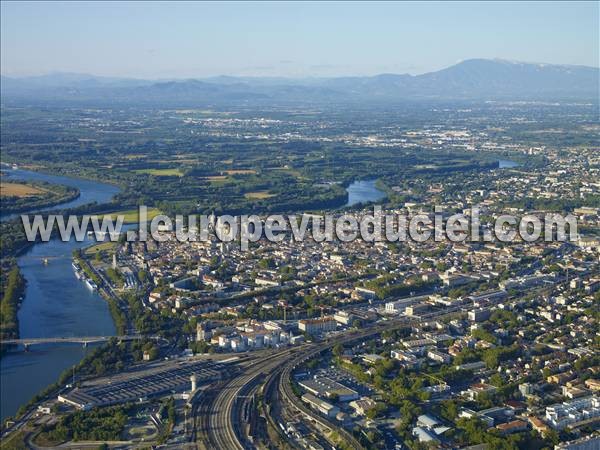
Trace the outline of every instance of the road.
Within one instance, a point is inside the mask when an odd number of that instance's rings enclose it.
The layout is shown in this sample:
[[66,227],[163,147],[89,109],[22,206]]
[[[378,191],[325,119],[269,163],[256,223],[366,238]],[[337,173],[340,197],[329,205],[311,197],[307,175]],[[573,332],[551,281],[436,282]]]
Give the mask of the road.
[[[256,423],[258,419],[258,410],[260,410],[270,426],[274,428],[289,445],[290,439],[277,424],[286,422],[285,418],[295,417],[299,414],[309,419],[307,423],[319,424],[320,427],[338,431],[339,435],[354,448],[362,448],[352,435],[335,423],[308,408],[293,392],[291,381],[292,372],[305,361],[326,351],[336,345],[367,338],[385,331],[425,321],[452,317],[458,312],[467,310],[471,305],[467,303],[460,306],[443,309],[419,318],[403,317],[397,319],[381,321],[365,329],[348,331],[336,335],[323,341],[280,350],[272,349],[240,354],[236,363],[238,376],[215,380],[196,396],[191,404],[191,418],[193,425],[187,438],[193,444],[197,443],[201,448],[211,448],[243,449],[254,447],[254,431],[242,426],[247,420]],[[4,432],[4,436],[9,432],[21,428],[33,411],[32,407],[26,415]],[[271,405],[258,408],[254,405],[249,405],[253,400],[255,394],[264,395],[264,404]],[[122,376],[139,378],[140,373],[127,373]],[[549,290],[549,286],[537,290]]]
[[[307,409],[294,394],[289,383],[291,372],[297,365],[337,344],[367,337],[388,329],[392,329],[406,324],[405,320],[394,322],[387,322],[359,332],[346,333],[327,342],[316,344],[306,344],[300,347],[288,349],[254,359],[246,364],[240,375],[230,380],[214,385],[201,396],[198,403],[192,410],[196,429],[192,434],[202,448],[211,449],[215,448],[240,449],[253,448],[252,438],[242,431],[242,417],[247,399],[254,394],[265,381],[277,381],[278,391],[285,402],[324,427],[337,430],[337,425],[331,423],[319,415]],[[341,436],[356,448],[361,448],[360,444],[345,430],[339,430]],[[255,408],[250,414],[256,414]],[[250,420],[256,420],[255,416]]]
[[[202,449],[216,448],[239,449],[254,448],[251,437],[241,431],[241,419],[245,403],[242,399],[257,391],[262,380],[266,403],[280,402],[279,406],[283,410],[292,410],[303,415],[324,429],[336,430],[341,438],[353,448],[363,448],[361,444],[346,430],[305,406],[293,391],[290,380],[292,371],[299,365],[336,345],[362,339],[420,321],[451,316],[460,309],[457,307],[444,310],[419,319],[413,319],[404,317],[396,320],[382,322],[364,330],[347,332],[322,342],[309,344],[286,350],[254,360],[243,369],[241,375],[219,386],[217,393],[212,392],[204,396],[199,407],[195,410],[198,429],[196,435]],[[274,417],[267,410],[267,420],[272,425],[281,421],[280,417]],[[275,425],[276,429],[288,443],[288,438],[279,427]],[[275,385],[278,398],[274,397]],[[279,411],[276,407],[270,411]],[[253,414],[258,413],[254,408]]]
[[154,336],[130,335],[124,335],[122,336],[90,336],[68,337],[52,337],[32,338],[10,339],[2,340],[2,344],[11,344],[28,346],[36,344],[59,343],[77,343],[86,344],[104,342],[114,338],[120,341],[125,341],[145,339],[157,339],[160,337]]

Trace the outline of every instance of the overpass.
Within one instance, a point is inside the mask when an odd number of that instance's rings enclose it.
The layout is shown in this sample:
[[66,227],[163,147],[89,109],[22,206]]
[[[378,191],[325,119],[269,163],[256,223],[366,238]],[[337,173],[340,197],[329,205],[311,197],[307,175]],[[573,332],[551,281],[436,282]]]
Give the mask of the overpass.
[[120,342],[125,341],[139,340],[144,338],[155,339],[159,338],[155,336],[131,335],[124,335],[120,336],[90,336],[68,337],[51,337],[31,338],[7,339],[0,341],[0,344],[22,345],[27,349],[30,345],[41,344],[74,343],[86,345],[96,343],[105,342],[111,339],[115,339]]

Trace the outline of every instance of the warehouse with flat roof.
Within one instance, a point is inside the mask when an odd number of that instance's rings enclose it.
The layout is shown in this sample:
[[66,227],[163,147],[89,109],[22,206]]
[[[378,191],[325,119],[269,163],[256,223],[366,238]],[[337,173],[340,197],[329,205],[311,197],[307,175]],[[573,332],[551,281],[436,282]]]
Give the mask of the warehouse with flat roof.
[[315,378],[304,380],[299,382],[300,386],[309,392],[319,397],[333,398],[337,398],[338,400],[343,402],[355,400],[359,398],[358,392],[342,384],[327,377],[315,377]]

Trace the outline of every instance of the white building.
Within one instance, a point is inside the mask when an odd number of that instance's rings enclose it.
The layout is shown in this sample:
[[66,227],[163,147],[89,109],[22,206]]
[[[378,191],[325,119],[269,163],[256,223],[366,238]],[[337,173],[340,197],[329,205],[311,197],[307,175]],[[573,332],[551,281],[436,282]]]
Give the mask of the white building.
[[386,302],[385,307],[385,312],[388,314],[398,314],[403,313],[406,307],[411,304],[410,300],[399,300],[390,302]]
[[336,330],[337,323],[333,317],[325,317],[318,319],[303,319],[298,322],[298,328],[302,331],[312,335],[321,334],[327,332]]
[[546,422],[556,429],[562,429],[569,425],[585,420],[600,416],[600,398],[594,396],[590,396],[552,405],[547,407],[545,416]]
[[350,325],[354,317],[353,315],[348,313],[344,311],[339,311],[335,313],[333,317],[335,321],[341,324],[346,326]]

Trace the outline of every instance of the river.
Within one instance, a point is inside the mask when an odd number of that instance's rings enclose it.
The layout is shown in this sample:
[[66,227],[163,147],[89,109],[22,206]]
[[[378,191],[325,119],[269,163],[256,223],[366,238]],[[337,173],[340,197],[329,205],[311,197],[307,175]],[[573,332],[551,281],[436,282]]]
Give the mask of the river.
[[[386,195],[385,193],[376,187],[376,179],[368,180],[355,181],[349,185],[347,189],[348,195],[348,200],[345,206],[352,206],[360,203],[375,202],[383,199]],[[500,169],[507,168],[514,168],[519,166],[519,164],[510,160],[498,160],[498,166]]]
[[[97,293],[91,291],[75,277],[71,264],[71,255],[74,249],[90,245],[92,241],[87,239],[83,242],[53,240],[47,243],[36,244],[16,260],[27,282],[24,299],[18,312],[20,337],[45,337],[99,335],[115,335],[115,329],[107,304]],[[2,419],[15,413],[19,407],[27,402],[36,394],[57,380],[60,374],[80,361],[87,351],[81,345],[71,344],[32,345],[27,353],[20,350],[7,352],[0,360],[0,415]],[[109,201],[119,191],[117,187],[93,181],[19,170],[6,170],[11,178],[22,180],[35,180],[78,187],[81,195],[76,199],[51,208],[72,207],[92,202],[104,203]],[[43,258],[48,258],[48,265],[42,263]]]
[[[75,199],[51,207],[32,209],[26,212],[30,214],[45,210],[70,208],[94,202],[101,203],[109,202],[114,195],[120,190],[117,187],[110,185],[89,180],[63,176],[47,174],[20,169],[5,169],[9,166],[2,165],[2,174],[6,177],[5,181],[16,181],[20,180],[29,181],[40,181],[74,187],[80,189],[80,195]],[[14,214],[5,214],[0,211],[0,217],[2,221],[16,217],[22,213]]]
[[[71,254],[74,249],[84,247],[92,243],[87,239],[83,242],[54,240],[50,242],[37,244],[19,257],[17,262],[27,282],[24,300],[19,311],[20,337],[43,337],[97,335],[114,335],[115,329],[106,302],[75,278],[71,265]],[[81,360],[87,350],[76,344],[33,345],[28,352],[19,351],[9,352],[0,359],[0,415],[2,419],[15,413],[17,409],[46,387],[55,382],[61,373]],[[93,181],[38,173],[19,169],[6,171],[12,179],[45,181],[80,188],[80,195],[77,199],[51,208],[73,207],[92,202],[106,203],[119,191],[117,187]],[[375,202],[384,198],[386,194],[375,186],[377,180],[363,180],[351,183],[348,187],[348,206],[366,202]],[[511,161],[499,161],[500,167],[514,167]],[[48,258],[48,265],[42,264],[42,258]],[[9,217],[3,216],[2,221]]]

